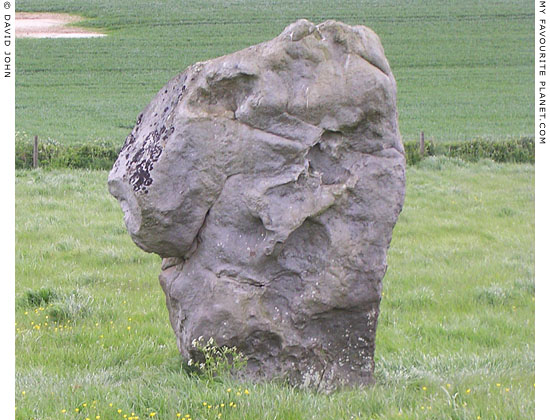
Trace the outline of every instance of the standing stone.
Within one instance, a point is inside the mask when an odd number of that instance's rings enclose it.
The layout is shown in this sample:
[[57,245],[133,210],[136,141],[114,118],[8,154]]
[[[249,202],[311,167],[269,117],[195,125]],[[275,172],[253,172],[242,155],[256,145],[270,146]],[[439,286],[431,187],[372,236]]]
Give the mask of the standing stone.
[[371,383],[374,366],[375,335],[387,252],[393,229],[403,205],[405,186],[405,158],[397,122],[396,84],[377,35],[369,28],[330,21],[315,25],[304,19],[291,24],[275,39],[217,59],[194,64],[165,85],[139,116],[109,176],[109,191],[120,201],[129,233],[139,247],[164,257],[160,279],[178,346],[184,358],[194,357],[192,339],[213,337],[218,345],[235,346],[248,357],[247,376],[260,379],[283,378],[294,384],[329,390],[339,385]]

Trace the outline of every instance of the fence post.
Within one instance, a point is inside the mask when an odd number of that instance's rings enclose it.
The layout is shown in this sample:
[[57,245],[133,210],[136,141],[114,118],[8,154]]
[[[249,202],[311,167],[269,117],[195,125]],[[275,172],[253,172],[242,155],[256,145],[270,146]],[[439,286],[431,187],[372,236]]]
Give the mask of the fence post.
[[425,152],[425,148],[424,133],[425,132],[421,131],[420,140],[420,154],[423,158]]
[[34,136],[33,155],[33,168],[38,168],[38,136],[36,135]]

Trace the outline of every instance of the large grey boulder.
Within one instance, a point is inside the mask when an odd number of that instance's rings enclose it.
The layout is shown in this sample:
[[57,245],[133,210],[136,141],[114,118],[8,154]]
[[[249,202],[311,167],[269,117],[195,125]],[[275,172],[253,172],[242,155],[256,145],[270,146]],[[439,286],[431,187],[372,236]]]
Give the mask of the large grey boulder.
[[137,245],[164,258],[160,278],[180,353],[186,358],[195,356],[192,341],[200,336],[214,338],[218,345],[235,346],[249,358],[246,374],[255,378],[284,378],[292,383],[329,390],[339,385],[369,383],[373,379],[375,335],[388,247],[405,195],[405,158],[397,122],[396,84],[377,35],[368,28],[329,21],[316,25],[300,19],[272,40],[220,58],[194,64],[165,85],[138,118],[136,126],[127,139],[109,176],[109,191],[120,201],[129,233]]

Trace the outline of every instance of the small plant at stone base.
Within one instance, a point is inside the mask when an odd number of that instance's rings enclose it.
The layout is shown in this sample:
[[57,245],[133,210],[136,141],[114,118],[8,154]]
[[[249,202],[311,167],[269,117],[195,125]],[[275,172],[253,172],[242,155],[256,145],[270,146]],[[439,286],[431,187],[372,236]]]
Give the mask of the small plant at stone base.
[[242,353],[238,351],[236,347],[218,346],[212,337],[205,343],[202,336],[192,341],[193,353],[196,355],[194,359],[190,359],[187,364],[202,376],[208,379],[225,376],[235,373],[245,368],[247,364],[247,359]]

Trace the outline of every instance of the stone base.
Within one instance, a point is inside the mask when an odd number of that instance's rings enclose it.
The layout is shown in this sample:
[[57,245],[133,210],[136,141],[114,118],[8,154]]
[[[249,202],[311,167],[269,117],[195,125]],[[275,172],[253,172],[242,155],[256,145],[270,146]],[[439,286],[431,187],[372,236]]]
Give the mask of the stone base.
[[[295,290],[295,295],[280,299],[275,282],[267,287],[241,286],[243,293],[236,292],[234,280],[218,278],[201,280],[189,277],[187,269],[180,263],[163,270],[159,278],[165,294],[171,323],[177,338],[177,345],[184,358],[197,360],[192,344],[193,340],[201,336],[207,341],[211,336],[219,346],[237,347],[249,360],[244,374],[246,378],[259,381],[279,379],[293,386],[302,386],[329,392],[340,386],[369,384],[373,382],[375,335],[380,302],[374,302],[361,308],[343,310],[335,308],[307,316],[296,308],[290,308],[287,302],[299,300],[302,290]],[[195,293],[203,295],[200,299],[194,300]]]

